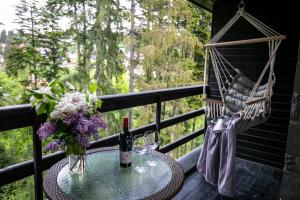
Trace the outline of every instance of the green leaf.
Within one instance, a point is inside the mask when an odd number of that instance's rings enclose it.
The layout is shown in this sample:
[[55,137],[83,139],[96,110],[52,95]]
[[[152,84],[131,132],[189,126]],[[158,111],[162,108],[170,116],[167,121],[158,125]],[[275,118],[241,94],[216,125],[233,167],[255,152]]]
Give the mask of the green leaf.
[[97,105],[99,109],[102,107],[103,102],[100,98],[97,102]]
[[42,99],[43,98],[43,94],[39,92],[32,90],[30,90],[30,91],[35,98],[38,99]]
[[73,152],[73,145],[67,145],[66,152],[67,155],[71,155]]
[[51,87],[51,92],[56,95],[58,95],[60,92],[59,88],[57,87]]
[[97,91],[97,84],[94,82],[93,82],[89,84],[89,92],[93,94],[94,93]]
[[49,83],[49,85],[51,88],[57,85],[57,80],[55,79]]
[[56,134],[56,136],[60,139],[66,138],[64,137],[67,136],[67,134],[63,131],[58,131]]
[[46,104],[42,102],[41,102],[37,103],[37,104],[35,108],[37,115],[39,115],[45,113],[46,113]]
[[43,97],[43,95],[42,94],[34,93],[33,96],[37,99],[41,100]]
[[76,143],[72,143],[74,144],[68,144],[67,147],[66,154],[69,155],[74,154],[79,155],[83,155],[85,152],[85,148],[80,145]]
[[55,101],[50,101],[49,103],[51,112],[54,110],[56,103]]
[[73,151],[74,154],[83,155],[85,151],[84,147],[83,147],[80,145],[75,143],[73,146],[73,149],[74,153]]
[[55,101],[50,101],[49,104],[49,106],[47,114],[50,115],[50,114],[54,109],[56,104]]
[[63,82],[59,81],[58,80],[59,87],[63,90],[65,90],[65,86]]
[[53,96],[48,94],[44,94],[45,96],[51,100],[55,100],[57,99]]

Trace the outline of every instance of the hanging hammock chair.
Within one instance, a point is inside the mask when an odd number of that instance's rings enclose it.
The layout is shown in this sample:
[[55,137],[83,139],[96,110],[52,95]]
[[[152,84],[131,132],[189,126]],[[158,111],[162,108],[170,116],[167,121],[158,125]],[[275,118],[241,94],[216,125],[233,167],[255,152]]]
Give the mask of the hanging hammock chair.
[[[206,89],[203,90],[203,95],[206,101],[206,115],[210,122],[220,118],[229,118],[235,113],[240,112],[242,119],[248,121],[252,122],[250,126],[253,126],[263,122],[266,120],[271,109],[270,104],[272,93],[272,88],[275,82],[274,68],[276,53],[280,45],[282,40],[286,39],[286,36],[280,34],[263,23],[245,11],[243,1],[242,1],[236,14],[204,47],[206,48],[204,75],[204,82],[206,85],[206,72],[209,58],[211,63],[216,79],[221,97],[221,100],[211,99],[206,98]],[[264,43],[264,42],[268,44],[269,55],[268,56],[268,60],[263,69],[256,83],[249,78],[240,70],[228,61],[220,52],[219,47],[259,43]],[[243,18],[252,25],[266,37],[252,39],[224,42],[218,42],[222,37],[240,18]],[[267,75],[267,82],[262,85],[262,81],[265,75]]]

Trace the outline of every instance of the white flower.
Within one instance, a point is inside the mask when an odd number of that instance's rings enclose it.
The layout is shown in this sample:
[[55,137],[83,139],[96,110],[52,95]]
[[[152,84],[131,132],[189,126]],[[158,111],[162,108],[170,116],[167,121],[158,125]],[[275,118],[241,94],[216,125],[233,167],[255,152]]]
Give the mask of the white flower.
[[76,105],[69,103],[66,104],[65,103],[61,110],[61,112],[65,115],[72,115],[74,114],[79,110],[77,106],[76,108]]
[[98,103],[98,99],[96,94],[94,94],[88,93],[87,96],[88,94],[87,98],[89,100],[85,103],[87,104],[86,107],[86,113],[92,114],[93,112],[97,110],[98,105],[97,101]]
[[33,96],[30,97],[30,101],[32,104],[35,100],[35,97]]
[[51,88],[47,86],[48,87],[43,87],[38,90],[39,93],[48,94],[48,95],[52,95]]
[[54,110],[54,111],[50,113],[50,117],[53,119],[60,119],[61,118],[60,113],[56,110]]
[[73,115],[80,111],[86,112],[87,108],[86,109],[85,95],[77,92],[75,93],[66,93],[65,95],[59,102],[55,107],[53,112],[49,116],[53,119],[61,119],[65,117]]

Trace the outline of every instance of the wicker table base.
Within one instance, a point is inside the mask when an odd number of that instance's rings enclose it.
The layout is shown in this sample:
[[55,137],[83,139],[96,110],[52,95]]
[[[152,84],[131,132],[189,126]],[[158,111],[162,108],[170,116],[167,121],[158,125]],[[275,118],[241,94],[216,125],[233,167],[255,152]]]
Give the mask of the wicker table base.
[[[184,173],[182,169],[178,163],[167,155],[158,152],[154,152],[154,156],[162,162],[162,164],[168,166],[170,177],[171,178],[165,179],[165,185],[164,185],[153,193],[149,193],[149,195],[143,195],[142,198],[137,198],[132,196],[125,199],[149,199],[156,200],[171,199],[181,188],[183,184],[184,180]],[[47,196],[50,199],[56,200],[57,199],[78,199],[72,197],[72,194],[66,194],[58,183],[59,173],[62,173],[62,170],[66,171],[67,159],[63,159],[51,167],[48,172],[44,180],[44,189]],[[98,153],[109,153],[118,149],[114,148],[101,148],[99,149],[92,150],[88,152],[89,155],[94,156]],[[97,195],[94,199],[98,199],[101,194],[101,189],[100,187],[98,192],[97,190]],[[88,184],[89,180],[90,179],[86,180],[86,184]],[[157,176],[159,176],[158,170],[156,172]],[[103,177],[104,181],[108,177]],[[110,199],[114,199],[113,194]],[[153,172],[160,169],[156,168]],[[112,151],[110,152],[103,152],[105,151]],[[158,181],[158,185],[161,183]],[[116,197],[119,199],[121,197]],[[109,171],[106,172],[109,174]],[[114,152],[115,156],[116,152]],[[68,183],[69,185],[72,183]],[[101,165],[98,166],[101,167]],[[79,198],[85,198],[81,197]]]

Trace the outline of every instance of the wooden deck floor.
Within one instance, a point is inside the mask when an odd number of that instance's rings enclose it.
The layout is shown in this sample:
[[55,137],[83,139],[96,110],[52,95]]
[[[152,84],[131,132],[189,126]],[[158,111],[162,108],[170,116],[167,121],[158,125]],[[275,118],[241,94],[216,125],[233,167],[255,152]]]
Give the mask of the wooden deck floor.
[[[236,190],[236,199],[243,200],[274,200],[279,199],[279,195],[282,172],[280,170],[274,169],[268,167],[243,160],[237,159],[236,166],[237,179]],[[172,199],[175,200],[226,200],[230,198],[219,195],[215,187],[207,183],[203,177],[202,177],[195,169],[188,173],[183,187],[181,191]]]

